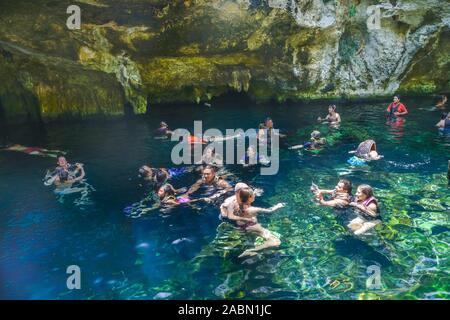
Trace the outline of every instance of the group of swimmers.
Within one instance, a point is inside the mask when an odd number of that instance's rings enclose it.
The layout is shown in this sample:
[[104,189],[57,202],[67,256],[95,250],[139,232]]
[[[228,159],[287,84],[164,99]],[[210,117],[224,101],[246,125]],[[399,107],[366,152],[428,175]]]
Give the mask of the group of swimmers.
[[[175,168],[156,168],[146,165],[141,166],[139,170],[139,176],[152,185],[153,194],[157,201],[157,205],[150,208],[145,208],[135,215],[133,206],[127,207],[124,211],[132,216],[136,216],[154,209],[169,209],[179,205],[202,201],[209,203],[216,203],[234,191],[234,195],[227,197],[220,205],[220,219],[233,223],[242,231],[253,233],[264,240],[253,248],[245,250],[239,257],[251,256],[264,249],[280,246],[281,242],[277,234],[263,227],[258,221],[257,217],[259,213],[271,213],[284,207],[283,202],[266,209],[253,206],[256,196],[261,194],[261,190],[253,188],[242,182],[235,183],[234,189],[226,178],[227,174],[222,157],[216,153],[213,148],[207,147],[200,162],[191,167]],[[352,196],[352,181],[341,179],[333,190],[321,189],[313,183],[311,187],[311,191],[317,204],[335,208],[354,208],[357,215],[348,223],[348,227],[356,236],[364,233],[381,223],[380,207],[371,186],[364,184],[358,186],[355,196]],[[14,145],[4,150],[24,152],[33,155],[57,157],[57,166],[52,172],[48,172],[44,180],[45,185],[65,186],[69,187],[85,178],[84,167],[82,163],[70,164],[63,153],[57,150],[49,150],[41,148],[31,148],[18,145]],[[364,164],[370,161],[380,160],[383,156],[378,153],[375,141],[370,139],[360,143],[357,150],[348,152],[355,155],[347,161],[352,165]],[[311,133],[310,140],[302,144],[290,146],[289,149],[321,150],[326,144],[326,139],[322,137],[320,131],[315,130]],[[188,173],[202,175],[191,187],[176,189],[169,181],[179,175]],[[335,104],[328,107],[328,116],[316,119],[321,123],[328,123],[331,128],[338,128],[342,121]],[[270,143],[274,128],[273,119],[267,118],[258,128],[257,139]],[[386,111],[388,117],[402,117],[408,113],[406,106],[400,102],[400,97],[396,95]],[[240,162],[244,166],[254,163],[264,164],[265,159],[257,153],[254,147],[250,145]],[[189,137],[189,144],[206,143],[221,140],[235,139],[238,135],[220,138],[212,137],[200,138],[193,136]],[[169,138],[173,133],[165,122],[161,122],[155,134],[157,138]],[[450,128],[450,112],[436,125],[440,128]],[[208,195],[196,198],[195,194],[201,187],[212,190]],[[277,133],[282,139],[286,135]],[[445,105],[446,97],[440,103]]]

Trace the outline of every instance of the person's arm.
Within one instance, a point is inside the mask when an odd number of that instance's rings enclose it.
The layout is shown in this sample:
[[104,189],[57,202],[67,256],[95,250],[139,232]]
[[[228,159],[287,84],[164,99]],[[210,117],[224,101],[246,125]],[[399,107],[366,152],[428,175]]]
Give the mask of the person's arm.
[[185,195],[189,196],[191,194],[197,191],[203,183],[203,182],[201,179],[199,180],[192,185],[188,190]]
[[246,213],[250,214],[251,215],[255,215],[259,213],[271,213],[279,209],[284,207],[286,205],[283,203],[279,203],[267,209],[266,208],[252,207],[246,209]]
[[347,204],[345,201],[337,199],[327,201],[322,198],[320,198],[319,201],[320,204],[325,206],[336,207],[343,207],[347,205]]
[[336,114],[337,118],[336,121],[335,121],[332,123],[337,124],[341,123],[341,119],[340,114]]
[[78,166],[77,169],[78,170],[81,172],[80,176],[77,177],[73,179],[73,182],[77,182],[82,180],[85,176],[85,172],[83,167],[82,166]]
[[408,114],[408,112],[405,106],[403,104],[402,107],[399,108],[399,112],[396,112],[395,115],[404,115]]
[[350,205],[358,209],[364,213],[372,217],[376,217],[378,216],[377,211],[377,207],[375,203],[370,203],[369,206],[365,207],[364,205],[352,202]]
[[230,184],[226,181],[224,179],[220,179],[218,182],[218,186],[223,189],[227,192],[231,190],[232,190],[232,188]]
[[436,127],[441,128],[445,127],[444,126],[444,121],[446,120],[440,120],[436,125]]
[[226,207],[222,206],[220,208],[221,212],[221,214],[223,217],[227,217],[229,220],[247,222],[251,222],[255,221],[255,219],[254,217],[250,218],[247,218],[235,215],[234,213],[228,212],[227,211]]

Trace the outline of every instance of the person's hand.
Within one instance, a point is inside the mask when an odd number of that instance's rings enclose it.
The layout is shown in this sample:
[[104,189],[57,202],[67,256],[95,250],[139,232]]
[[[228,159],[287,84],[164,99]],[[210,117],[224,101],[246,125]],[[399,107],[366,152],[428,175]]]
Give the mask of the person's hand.
[[213,199],[209,198],[201,198],[207,203],[212,203],[213,201]]
[[273,211],[284,207],[285,205],[285,203],[279,203],[274,206],[272,208]]
[[323,118],[319,117],[318,116],[317,121],[322,121],[322,119]]
[[349,206],[356,207],[357,205],[357,203],[355,202],[351,202],[350,201]]
[[252,191],[254,191],[255,196],[261,196],[263,194],[264,190],[260,188],[256,188]]
[[398,112],[394,112],[395,117],[396,116],[399,116],[401,114]]
[[256,223],[257,221],[256,217],[249,217],[251,218],[247,218],[246,221],[252,223]]

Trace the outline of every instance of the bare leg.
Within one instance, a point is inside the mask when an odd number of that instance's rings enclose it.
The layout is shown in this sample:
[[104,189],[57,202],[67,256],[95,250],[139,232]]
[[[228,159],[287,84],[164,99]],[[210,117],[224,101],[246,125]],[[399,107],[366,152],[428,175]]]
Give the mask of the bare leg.
[[253,256],[257,254],[257,252],[268,248],[274,247],[278,247],[281,243],[281,241],[276,237],[267,229],[263,228],[260,224],[256,224],[256,225],[248,227],[247,230],[248,231],[255,233],[262,237],[265,241],[263,244],[259,245],[252,249],[248,249],[243,252],[239,257],[239,258],[247,256]]
[[348,227],[352,230],[355,235],[360,235],[366,232],[371,229],[377,225],[382,221],[378,220],[370,221],[365,221],[359,217],[354,219],[348,224]]

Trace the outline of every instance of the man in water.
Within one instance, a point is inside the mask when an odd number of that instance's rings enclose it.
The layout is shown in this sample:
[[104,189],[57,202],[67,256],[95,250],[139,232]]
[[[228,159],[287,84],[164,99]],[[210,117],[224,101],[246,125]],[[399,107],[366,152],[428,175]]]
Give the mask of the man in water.
[[48,185],[55,184],[56,186],[65,185],[70,185],[76,182],[80,181],[85,177],[85,173],[84,169],[83,164],[77,163],[74,165],[69,164],[64,155],[59,155],[57,158],[57,166],[53,174],[51,174],[49,179],[46,180],[45,184]]
[[[258,134],[258,140],[262,141],[266,141],[269,145],[271,142],[271,138],[274,133],[274,125],[273,120],[269,117],[267,118],[266,118],[264,122],[259,125]],[[286,136],[287,135],[281,134],[277,135],[281,138],[285,138]]]
[[216,171],[214,167],[209,165],[203,169],[202,174],[202,178],[200,179],[190,187],[184,196],[188,197],[192,194],[196,192],[200,187],[211,187],[215,189],[221,189],[209,198],[211,200],[215,199],[228,191],[232,190],[231,185],[221,177],[216,175]]
[[393,98],[393,102],[389,104],[389,105],[386,111],[387,112],[389,117],[397,116],[396,117],[402,116],[408,114],[408,111],[406,107],[403,103],[400,102],[400,97],[399,95],[395,95]]
[[442,113],[440,121],[436,124],[436,128],[437,127],[442,130],[449,130],[450,132],[450,112],[448,113]]
[[173,133],[169,128],[169,127],[166,122],[161,121],[159,127],[156,131],[156,136],[160,138],[170,138],[170,137]]
[[[310,190],[313,192],[316,197],[316,200],[319,204],[336,208],[342,208],[347,206],[350,204],[351,200],[352,183],[349,180],[343,179],[338,182],[334,190],[323,190],[318,188],[314,183]],[[331,200],[325,200],[324,197],[325,193],[331,195]]]
[[336,126],[340,124],[341,122],[341,118],[339,114],[339,113],[336,112],[336,105],[330,105],[328,109],[328,115],[324,118],[318,117],[317,121],[318,120],[320,122],[327,122],[331,125]]

